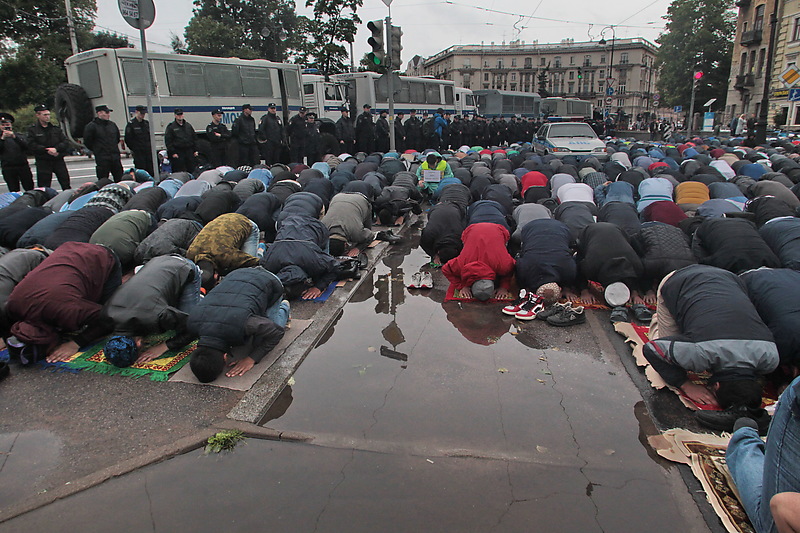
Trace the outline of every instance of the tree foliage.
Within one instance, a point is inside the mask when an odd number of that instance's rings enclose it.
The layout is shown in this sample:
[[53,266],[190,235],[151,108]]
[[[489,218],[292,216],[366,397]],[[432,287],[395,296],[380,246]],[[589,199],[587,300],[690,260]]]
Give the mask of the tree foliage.
[[668,9],[666,31],[656,40],[659,44],[656,66],[661,68],[658,86],[662,102],[668,106],[681,105],[688,107],[690,102],[694,70],[701,70],[705,76],[697,83],[696,100],[702,102],[715,97],[721,102],[725,102],[730,71],[733,37],[735,30],[735,14],[733,10],[733,0],[674,0]]
[[359,71],[363,72],[366,71],[376,72],[382,74],[387,73],[387,67],[382,65],[380,66],[376,65],[369,59],[368,54],[365,53],[359,62]]
[[313,18],[308,20],[306,25],[310,43],[310,58],[307,62],[307,66],[317,68],[325,74],[333,74],[347,71],[348,49],[342,43],[353,43],[358,27],[361,21],[357,14],[357,9],[363,5],[363,0],[306,0],[306,7],[313,7]]
[[257,58],[283,62],[294,56],[296,51],[303,49],[305,37],[298,29],[300,22],[295,12],[296,3],[292,0],[195,0],[193,16],[184,32],[186,51],[192,54],[225,57]]
[[[15,109],[32,104],[52,104],[55,87],[66,80],[64,60],[72,54],[64,0],[3,0],[0,4],[0,17],[5,21],[0,27],[0,39],[3,43],[0,65],[0,78],[4,80],[3,105]],[[82,50],[101,47],[126,47],[131,46],[127,38],[106,32],[92,32],[97,7],[94,0],[72,0],[72,12],[78,46]]]

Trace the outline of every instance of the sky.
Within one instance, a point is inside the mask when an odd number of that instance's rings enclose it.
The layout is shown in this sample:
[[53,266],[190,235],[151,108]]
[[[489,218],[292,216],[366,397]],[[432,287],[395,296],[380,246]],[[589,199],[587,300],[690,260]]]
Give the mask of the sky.
[[[663,19],[671,0],[609,0],[602,2],[595,0],[533,0],[524,3],[512,0],[391,0],[392,23],[404,29],[402,58],[405,65],[415,55],[429,57],[452,45],[463,44],[500,43],[518,39],[526,42],[557,43],[569,38],[579,41],[600,40],[602,29],[611,25],[617,39],[639,37],[654,41],[665,28]],[[146,32],[149,51],[168,53],[171,33],[183,36],[184,29],[192,15],[192,0],[156,0],[156,21]],[[95,29],[125,34],[139,47],[139,32],[122,20],[117,0],[97,0],[98,12]],[[387,17],[388,9],[382,0],[365,0],[358,13],[363,22],[354,44],[356,64],[370,48],[366,41],[370,34],[365,22]],[[309,10],[303,7],[304,0],[298,0],[299,14],[308,14]],[[606,28],[604,35],[607,40],[612,37],[612,30]]]

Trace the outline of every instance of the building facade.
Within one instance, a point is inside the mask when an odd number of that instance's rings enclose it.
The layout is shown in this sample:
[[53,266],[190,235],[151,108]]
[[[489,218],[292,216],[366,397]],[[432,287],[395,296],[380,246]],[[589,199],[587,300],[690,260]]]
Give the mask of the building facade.
[[607,108],[614,114],[621,110],[632,120],[644,120],[654,112],[659,116],[657,87],[658,71],[654,67],[656,46],[643,38],[627,39],[610,39],[602,45],[597,42],[577,42],[567,39],[558,44],[539,44],[535,42],[513,41],[507,44],[456,45],[452,46],[417,64],[415,75],[430,75],[439,78],[452,80],[459,86],[473,90],[486,89],[543,93],[542,88],[550,95],[590,100],[598,111]]

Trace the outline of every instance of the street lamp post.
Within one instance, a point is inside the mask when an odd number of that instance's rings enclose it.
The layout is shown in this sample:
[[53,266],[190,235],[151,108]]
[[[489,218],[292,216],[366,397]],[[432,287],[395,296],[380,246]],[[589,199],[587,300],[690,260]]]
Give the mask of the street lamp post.
[[615,29],[613,25],[611,25],[603,28],[600,33],[601,38],[598,44],[605,46],[607,42],[604,36],[606,30],[611,30],[612,35],[611,39],[610,62],[608,66],[608,72],[606,80],[606,94],[604,97],[604,119],[607,119],[610,114],[610,108],[609,110],[608,100],[611,96],[609,88],[612,88],[612,84],[614,80],[613,75],[613,70],[614,50],[616,37],[615,33]]

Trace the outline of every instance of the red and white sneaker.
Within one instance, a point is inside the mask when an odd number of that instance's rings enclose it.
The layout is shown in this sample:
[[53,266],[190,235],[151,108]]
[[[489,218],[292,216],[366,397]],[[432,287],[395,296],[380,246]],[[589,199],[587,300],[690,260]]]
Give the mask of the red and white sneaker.
[[537,314],[544,310],[544,298],[540,296],[533,294],[530,300],[522,305],[520,310],[513,316],[520,320],[534,320]]
[[502,309],[502,313],[507,315],[514,316],[522,309],[523,304],[529,301],[530,297],[535,296],[535,294],[531,293],[525,289],[521,289],[519,295],[519,299],[515,303],[507,305]]

